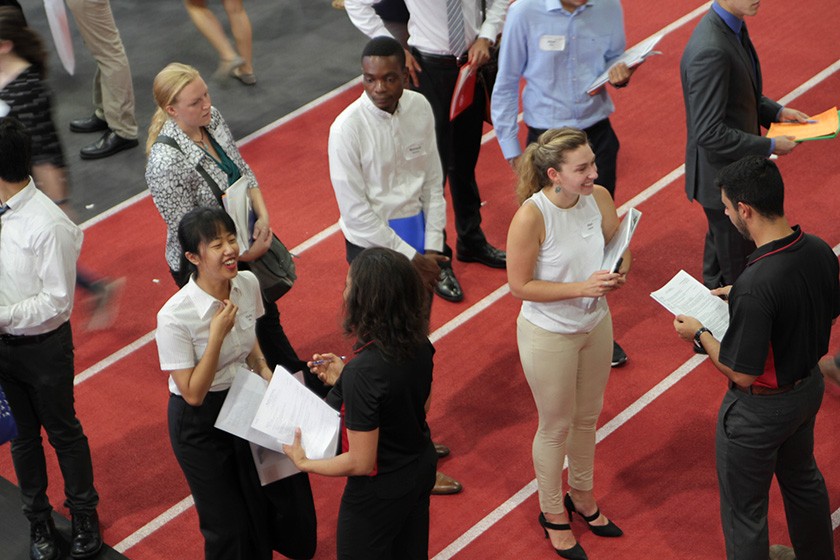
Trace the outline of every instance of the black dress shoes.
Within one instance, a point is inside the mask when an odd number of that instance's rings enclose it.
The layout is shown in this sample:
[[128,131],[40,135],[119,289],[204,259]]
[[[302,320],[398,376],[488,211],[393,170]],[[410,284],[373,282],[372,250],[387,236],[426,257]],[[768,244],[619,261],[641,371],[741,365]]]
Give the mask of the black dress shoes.
[[43,521],[31,522],[30,560],[53,560],[58,558],[59,550],[56,540],[57,532],[53,520],[50,518]]
[[451,267],[447,265],[441,267],[438,281],[434,289],[435,293],[442,298],[451,302],[458,302],[462,301],[464,297],[462,289]]
[[477,262],[492,268],[498,268],[502,269],[506,268],[506,253],[496,248],[485,242],[482,246],[471,248],[458,248],[457,253],[457,260],[465,262]]
[[95,114],[87,117],[71,120],[69,127],[72,132],[81,133],[90,133],[108,130],[108,125],[106,121],[97,117]]
[[72,515],[72,540],[70,554],[73,559],[83,559],[90,558],[98,554],[103,545],[97,513],[95,511],[84,513],[77,513]]
[[129,139],[121,137],[111,130],[108,130],[99,140],[81,149],[80,154],[81,158],[88,160],[104,158],[117,153],[123,150],[135,147],[139,145],[138,139]]

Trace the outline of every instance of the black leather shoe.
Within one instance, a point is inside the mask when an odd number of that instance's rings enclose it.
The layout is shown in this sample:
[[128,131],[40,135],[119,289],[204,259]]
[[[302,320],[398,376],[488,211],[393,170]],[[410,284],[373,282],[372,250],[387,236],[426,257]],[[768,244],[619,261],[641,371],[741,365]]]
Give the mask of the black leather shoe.
[[56,541],[57,532],[53,520],[50,518],[43,521],[39,521],[31,523],[31,527],[30,556],[31,560],[53,560],[58,558],[59,550]]
[[[576,542],[571,548],[563,549],[554,549],[559,556],[568,560],[588,560],[588,557],[581,545]],[[559,531],[571,531],[571,527],[569,523],[563,524],[550,523],[545,517],[542,511],[538,518],[539,523],[544,531],[545,538],[549,539],[548,529]]]
[[623,531],[616,525],[611,520],[607,520],[607,525],[592,525],[592,522],[596,520],[601,516],[599,508],[592,515],[586,516],[579,512],[576,508],[570,494],[567,493],[564,498],[564,505],[567,510],[570,522],[573,520],[573,513],[578,513],[586,522],[590,530],[596,535],[602,537],[619,537],[623,535]]
[[77,513],[72,515],[72,540],[70,554],[73,559],[83,559],[90,558],[98,554],[103,545],[97,513],[95,511],[87,513]]
[[80,154],[81,158],[88,160],[104,158],[117,153],[120,151],[138,146],[139,144],[138,139],[128,139],[121,137],[109,129],[99,140],[81,149]]
[[452,302],[458,302],[462,301],[464,297],[462,289],[454,274],[454,272],[450,266],[445,266],[440,269],[439,279],[434,290],[437,295],[446,300]]
[[611,367],[615,368],[623,366],[628,361],[628,357],[619,344],[615,340],[613,344],[613,349],[611,363]]
[[506,268],[506,253],[496,248],[485,242],[482,246],[476,248],[466,249],[459,248],[457,252],[457,260],[465,262],[477,262],[493,268]]
[[71,120],[69,127],[72,132],[81,133],[90,133],[108,130],[108,125],[106,121],[97,117],[95,114],[87,117]]

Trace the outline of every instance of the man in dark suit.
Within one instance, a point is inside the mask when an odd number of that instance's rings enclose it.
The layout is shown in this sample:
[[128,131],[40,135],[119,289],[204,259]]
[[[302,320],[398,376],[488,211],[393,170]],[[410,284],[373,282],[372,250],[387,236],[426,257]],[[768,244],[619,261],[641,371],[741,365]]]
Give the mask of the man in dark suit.
[[703,265],[703,282],[709,289],[732,284],[744,269],[747,257],[755,248],[754,243],[742,237],[725,215],[719,192],[714,183],[717,172],[725,166],[747,155],[771,156],[789,154],[796,145],[791,137],[766,138],[761,136],[760,126],[768,127],[773,122],[804,122],[809,118],[800,111],[784,107],[762,95],[762,79],[759,60],[747,33],[744,17],[756,15],[759,3],[754,0],[716,0],[709,11],[696,27],[683,53],[680,69],[686,114],[687,138],[685,171],[688,200],[696,200],[703,206],[709,226],[705,241]]

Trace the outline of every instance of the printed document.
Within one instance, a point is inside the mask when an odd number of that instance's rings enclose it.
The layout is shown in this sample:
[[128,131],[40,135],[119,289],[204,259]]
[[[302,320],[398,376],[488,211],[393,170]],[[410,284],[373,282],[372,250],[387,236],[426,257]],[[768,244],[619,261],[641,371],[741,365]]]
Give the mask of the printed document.
[[[626,64],[629,69],[640,64],[646,60],[649,56],[662,53],[653,50],[665,34],[657,34],[639,43],[626,51],[614,62],[610,68],[622,62]],[[587,89],[587,93],[594,95],[602,87],[609,82],[609,68],[596,79]]]
[[641,212],[634,208],[630,208],[610,242],[604,247],[604,257],[602,263],[602,269],[612,272],[616,272],[620,260],[625,252],[629,247],[630,241],[635,231],[642,214]]
[[718,297],[711,294],[708,288],[681,269],[667,284],[658,290],[651,293],[651,297],[659,303],[674,315],[685,315],[694,317],[710,330],[718,341],[722,339],[729,325],[729,315],[728,304]]
[[278,366],[254,418],[251,427],[284,444],[291,444],[294,439],[295,428],[301,428],[302,444],[309,459],[321,459],[335,456],[339,437],[340,419],[339,413],[287,373],[282,367]]

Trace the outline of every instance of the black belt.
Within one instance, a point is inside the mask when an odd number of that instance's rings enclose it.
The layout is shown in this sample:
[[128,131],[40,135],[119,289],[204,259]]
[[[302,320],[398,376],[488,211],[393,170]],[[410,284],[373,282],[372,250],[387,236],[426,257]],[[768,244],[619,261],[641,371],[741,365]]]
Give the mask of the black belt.
[[414,55],[422,60],[430,62],[434,64],[459,67],[466,63],[468,59],[468,53],[465,53],[458,57],[451,55],[441,55],[421,52],[415,48],[410,49]]
[[772,387],[756,386],[755,384],[745,387],[732,383],[732,388],[742,392],[754,395],[773,395],[780,394],[792,391],[794,389],[804,381],[804,379],[800,379],[792,383],[780,386],[774,388]]
[[35,335],[22,335],[0,334],[0,344],[15,346],[35,344],[43,342],[51,337],[68,324],[67,321],[59,327],[49,332]]

